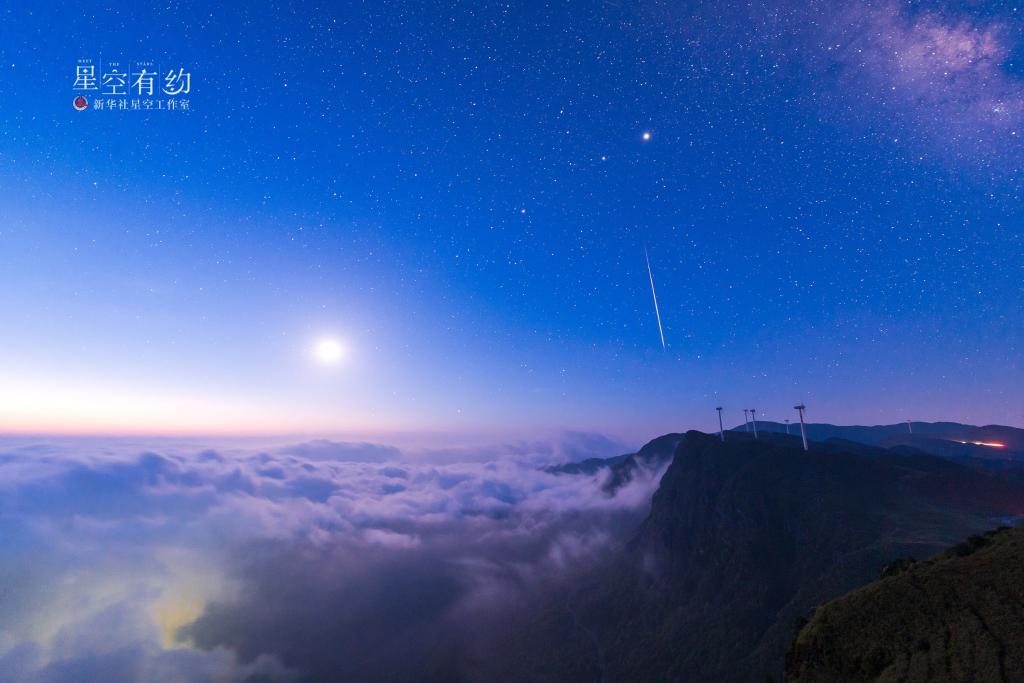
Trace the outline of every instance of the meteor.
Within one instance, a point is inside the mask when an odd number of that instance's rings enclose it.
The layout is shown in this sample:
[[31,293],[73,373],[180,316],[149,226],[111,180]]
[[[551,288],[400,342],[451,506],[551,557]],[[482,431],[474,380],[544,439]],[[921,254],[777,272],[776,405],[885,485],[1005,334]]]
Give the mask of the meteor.
[[644,249],[645,259],[651,287],[653,301],[658,325],[660,338],[663,350],[667,350],[660,315],[650,263],[647,249],[645,244]]

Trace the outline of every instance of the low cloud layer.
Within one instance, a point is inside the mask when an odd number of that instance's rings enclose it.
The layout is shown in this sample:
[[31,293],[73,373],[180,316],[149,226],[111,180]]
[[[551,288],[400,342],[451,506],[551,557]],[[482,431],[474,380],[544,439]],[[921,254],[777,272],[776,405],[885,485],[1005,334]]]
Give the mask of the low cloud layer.
[[314,442],[265,450],[169,448],[139,452],[96,443],[13,446],[0,451],[0,528],[5,548],[0,564],[0,681],[116,680],[120,681],[355,680],[388,676],[449,679],[482,676],[496,639],[524,610],[580,571],[608,556],[646,512],[660,472],[648,472],[612,497],[601,491],[602,477],[558,476],[539,471],[538,464],[573,453],[583,458],[588,444],[616,449],[598,437],[574,434],[568,443],[494,448],[495,458],[482,463],[456,456],[456,450],[412,457],[386,445]]

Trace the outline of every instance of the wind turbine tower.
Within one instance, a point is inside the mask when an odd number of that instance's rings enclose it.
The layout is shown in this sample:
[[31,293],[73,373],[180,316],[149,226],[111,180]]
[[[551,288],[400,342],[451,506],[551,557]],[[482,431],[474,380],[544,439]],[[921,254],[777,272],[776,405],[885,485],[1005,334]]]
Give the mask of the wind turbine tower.
[[789,425],[790,427],[790,422],[789,418],[784,420],[785,424],[786,434],[788,435],[790,434]]
[[749,409],[744,409],[745,425],[745,432],[749,433],[750,429],[749,424]]
[[723,408],[720,406],[715,408],[718,412],[718,416],[720,427],[720,438],[724,443],[724,430],[722,416],[722,412]]
[[757,439],[758,435],[756,421],[756,409],[750,409],[751,419],[753,426],[753,431],[755,439]]
[[804,417],[804,413],[806,406],[802,403],[793,407],[798,410],[799,414],[800,421],[801,433],[803,444],[804,450],[808,452],[808,444],[805,429]]
[[908,431],[911,435],[913,433],[912,430],[912,425],[910,420],[907,420],[906,422],[908,427]]

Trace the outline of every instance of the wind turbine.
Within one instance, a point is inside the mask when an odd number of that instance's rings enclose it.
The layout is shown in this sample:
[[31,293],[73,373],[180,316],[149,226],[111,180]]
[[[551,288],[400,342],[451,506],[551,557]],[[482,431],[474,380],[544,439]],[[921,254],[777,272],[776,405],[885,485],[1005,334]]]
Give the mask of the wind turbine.
[[911,435],[913,433],[912,431],[912,427],[911,420],[907,420],[906,422],[908,427],[908,431]]
[[793,407],[798,410],[800,419],[801,434],[803,442],[804,451],[808,451],[808,444],[805,430],[804,419],[804,413],[806,406],[802,403]]
[[745,432],[749,433],[750,429],[749,424],[749,419],[748,415],[749,413],[749,409],[744,409],[745,423]]
[[753,431],[755,439],[757,439],[758,435],[756,421],[756,409],[750,409],[751,419],[753,426]]
[[722,418],[722,412],[723,408],[720,406],[716,408],[718,413],[718,417],[720,426],[720,438],[724,443],[724,430]]
[[790,434],[789,425],[790,427],[790,422],[789,418],[784,420],[785,424],[786,434],[788,435]]

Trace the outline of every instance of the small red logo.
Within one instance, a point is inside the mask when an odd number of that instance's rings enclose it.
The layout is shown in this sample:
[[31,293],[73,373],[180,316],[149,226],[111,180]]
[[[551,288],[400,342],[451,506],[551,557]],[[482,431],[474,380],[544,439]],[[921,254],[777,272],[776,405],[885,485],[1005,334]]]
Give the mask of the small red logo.
[[73,102],[73,106],[76,111],[83,111],[88,108],[88,103],[87,99],[83,96],[80,95],[75,98]]

